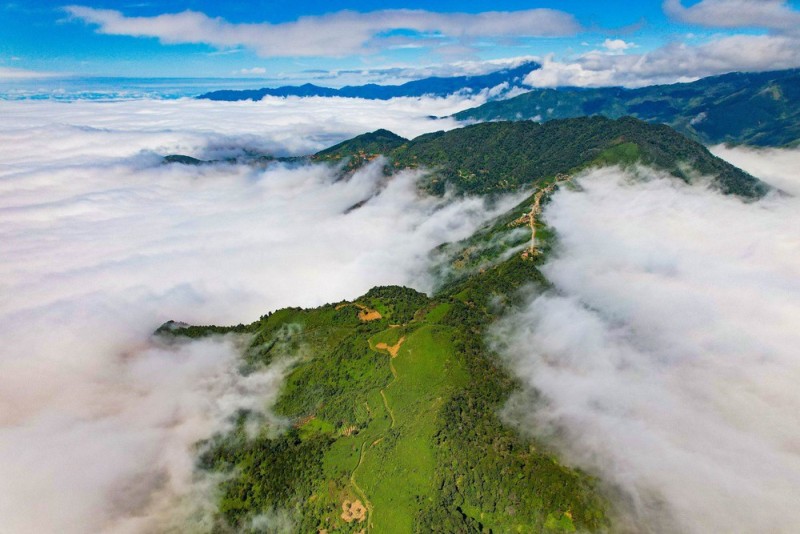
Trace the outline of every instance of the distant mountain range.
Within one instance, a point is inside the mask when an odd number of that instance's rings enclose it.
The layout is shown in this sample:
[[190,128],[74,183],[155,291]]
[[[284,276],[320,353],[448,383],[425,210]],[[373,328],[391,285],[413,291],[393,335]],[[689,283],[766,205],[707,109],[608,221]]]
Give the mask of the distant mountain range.
[[695,82],[653,86],[634,89],[615,87],[590,89],[580,88],[536,89],[508,100],[490,102],[478,107],[455,114],[456,119],[466,121],[525,120],[544,121],[584,116],[600,115],[612,118],[631,116],[650,122],[663,123],[696,140],[706,144],[729,143],[763,146],[781,146],[800,143],[800,68],[782,71],[753,73],[733,73],[701,79]]
[[530,61],[515,67],[506,68],[486,74],[450,77],[430,77],[405,83],[400,85],[384,85],[370,84],[358,86],[346,86],[338,89],[318,86],[310,83],[299,86],[286,86],[275,88],[264,88],[253,90],[221,90],[202,94],[197,98],[224,101],[260,100],[266,96],[335,97],[358,98],[378,100],[386,100],[397,97],[409,97],[432,96],[442,97],[462,91],[475,93],[507,83],[509,89],[522,86],[522,82],[527,74],[541,67],[538,63]]

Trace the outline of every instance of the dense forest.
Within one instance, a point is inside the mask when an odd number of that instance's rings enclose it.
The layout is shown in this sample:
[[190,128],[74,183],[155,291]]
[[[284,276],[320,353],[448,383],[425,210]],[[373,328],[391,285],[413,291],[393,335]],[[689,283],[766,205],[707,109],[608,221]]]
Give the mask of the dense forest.
[[768,189],[766,185],[741,170],[714,156],[702,145],[689,139],[667,126],[649,123],[630,117],[613,120],[600,116],[550,121],[544,124],[528,121],[483,123],[447,131],[426,134],[411,140],[405,140],[385,130],[362,135],[313,155],[314,160],[347,162],[345,169],[350,170],[382,154],[390,160],[387,172],[410,168],[424,168],[430,171],[422,187],[433,193],[442,194],[448,186],[459,192],[478,194],[505,192],[529,187],[558,173],[573,173],[592,165],[641,163],[665,170],[687,181],[694,175],[710,176],[724,193],[753,198],[763,196]]

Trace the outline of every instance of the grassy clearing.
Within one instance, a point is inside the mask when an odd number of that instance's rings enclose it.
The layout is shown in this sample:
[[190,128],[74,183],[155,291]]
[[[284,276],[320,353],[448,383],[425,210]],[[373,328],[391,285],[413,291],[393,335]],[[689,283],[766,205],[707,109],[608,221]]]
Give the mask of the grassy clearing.
[[[381,442],[368,450],[358,476],[361,485],[369,495],[375,510],[373,524],[376,532],[412,532],[419,506],[432,505],[435,488],[431,485],[437,468],[433,439],[439,425],[438,416],[444,398],[451,394],[454,387],[464,382],[466,374],[458,365],[448,328],[424,324],[408,335],[393,363],[397,371],[397,378],[383,391],[388,404],[395,416],[396,424]],[[399,338],[395,329],[382,332],[370,340],[372,345],[380,341],[392,342]]]

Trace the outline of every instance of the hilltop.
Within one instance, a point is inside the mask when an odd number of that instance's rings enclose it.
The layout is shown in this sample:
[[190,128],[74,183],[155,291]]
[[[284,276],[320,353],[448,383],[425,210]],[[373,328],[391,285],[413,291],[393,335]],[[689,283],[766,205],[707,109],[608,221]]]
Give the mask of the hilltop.
[[666,124],[691,138],[706,144],[729,143],[763,146],[782,146],[800,142],[800,68],[781,71],[753,73],[733,73],[705,78],[691,83],[650,86],[637,89],[626,89],[621,87],[536,89],[506,100],[492,102],[454,114],[458,120],[468,121],[523,120],[532,119],[538,121],[600,115],[611,118],[633,116],[649,122]]
[[629,117],[614,120],[599,116],[552,121],[542,124],[530,121],[481,123],[457,129],[426,134],[409,141],[384,130],[358,136],[315,154],[312,159],[332,162],[347,161],[346,169],[350,170],[379,155],[388,157],[388,172],[412,168],[425,168],[431,171],[420,186],[433,193],[442,194],[448,186],[459,192],[477,194],[507,192],[524,188],[560,173],[573,173],[592,165],[641,163],[665,170],[687,181],[698,175],[711,176],[724,193],[756,198],[766,193],[769,187],[743,171],[714,156],[702,145],[689,139],[667,126],[648,123]]

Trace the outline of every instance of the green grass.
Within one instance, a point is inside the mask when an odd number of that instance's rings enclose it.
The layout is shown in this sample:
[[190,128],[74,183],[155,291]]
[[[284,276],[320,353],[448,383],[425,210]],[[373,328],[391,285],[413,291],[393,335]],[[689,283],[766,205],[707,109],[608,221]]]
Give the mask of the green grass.
[[[202,447],[202,467],[223,473],[217,519],[219,530],[247,531],[250,519],[269,510],[291,514],[299,531],[406,533],[415,532],[478,532],[484,526],[496,532],[525,532],[526,527],[549,532],[570,532],[570,526],[592,530],[605,522],[590,479],[552,460],[503,424],[496,415],[513,385],[503,370],[493,365],[479,334],[493,315],[491,301],[504,294],[508,300],[518,288],[539,276],[534,263],[515,257],[457,283],[433,300],[414,291],[390,286],[378,288],[357,300],[399,319],[400,326],[391,328],[388,320],[359,322],[356,307],[327,305],[313,310],[285,309],[268,315],[246,328],[254,331],[253,365],[285,357],[295,358],[274,411],[289,420],[292,427],[281,434],[263,430],[255,440],[245,432],[246,414],[233,433],[215,437]],[[364,521],[348,523],[341,517],[343,502],[360,500],[368,510]],[[403,340],[396,358],[376,347],[380,342],[392,347]],[[576,514],[574,526],[567,512]]]
[[624,142],[611,147],[602,152],[595,160],[595,164],[604,165],[629,165],[635,163],[641,159],[641,153],[638,145],[632,142]]
[[451,304],[445,302],[437,305],[427,312],[425,319],[426,323],[432,324],[439,323],[446,314],[450,310]]
[[[432,504],[435,489],[432,484],[436,468],[433,438],[439,425],[437,419],[443,402],[457,386],[463,384],[466,379],[465,373],[458,363],[448,327],[425,324],[406,336],[397,356],[392,362],[397,372],[397,378],[385,388],[384,393],[396,420],[395,427],[385,434],[380,442],[368,448],[356,478],[369,496],[374,509],[372,524],[376,532],[399,533],[412,532],[418,509],[424,503]],[[382,342],[393,344],[399,339],[401,329],[390,329],[375,336],[370,340],[372,345]]]

